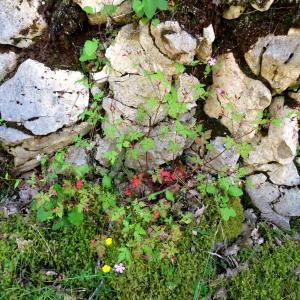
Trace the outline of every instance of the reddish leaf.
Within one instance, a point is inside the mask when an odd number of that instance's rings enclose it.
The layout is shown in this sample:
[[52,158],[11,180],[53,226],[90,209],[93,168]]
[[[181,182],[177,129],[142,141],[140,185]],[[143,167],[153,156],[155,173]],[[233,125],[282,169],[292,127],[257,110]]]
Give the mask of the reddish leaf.
[[83,186],[83,180],[81,179],[79,180],[77,180],[76,183],[76,187],[77,189],[81,189]]

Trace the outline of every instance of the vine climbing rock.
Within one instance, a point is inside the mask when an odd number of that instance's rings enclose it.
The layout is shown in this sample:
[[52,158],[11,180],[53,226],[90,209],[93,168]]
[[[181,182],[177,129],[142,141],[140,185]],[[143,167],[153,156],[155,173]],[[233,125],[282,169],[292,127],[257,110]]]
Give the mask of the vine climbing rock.
[[[150,24],[145,25],[141,23],[137,26],[129,24],[121,28],[114,42],[107,50],[105,55],[110,62],[112,70],[93,75],[99,78],[99,86],[103,85],[103,80],[108,81],[112,96],[103,98],[102,106],[106,113],[106,117],[102,125],[105,133],[115,126],[116,133],[114,138],[98,139],[98,148],[96,152],[96,159],[102,164],[107,166],[107,161],[104,157],[105,150],[113,151],[116,139],[130,131],[138,132],[154,141],[155,147],[146,153],[137,145],[133,147],[139,154],[139,159],[133,159],[127,150],[124,157],[125,165],[136,170],[145,166],[146,160],[149,168],[155,167],[174,159],[182,154],[183,150],[189,147],[192,142],[187,138],[179,135],[176,131],[175,127],[177,123],[170,118],[166,98],[167,94],[171,92],[173,86],[176,90],[176,102],[184,105],[186,110],[179,120],[184,124],[189,125],[195,122],[193,117],[195,113],[196,101],[199,97],[196,88],[200,81],[194,76],[183,73],[184,68],[177,69],[175,65],[183,62],[188,63],[194,59],[197,43],[195,39],[187,33],[183,31],[177,22],[165,22],[156,30]],[[149,104],[149,99],[156,99],[160,105],[154,107]],[[161,35],[167,27],[170,33],[169,40]],[[178,144],[172,152],[168,151],[172,142]],[[153,29],[155,36],[150,35]],[[140,118],[141,110],[144,118]],[[161,133],[163,128],[165,133]]]
[[296,155],[298,144],[298,137],[299,139],[298,131],[297,110],[288,107],[284,105],[284,97],[276,97],[270,107],[271,117],[279,121],[278,125],[274,124],[270,124],[267,137],[263,137],[259,135],[252,142],[252,146],[253,150],[251,151],[247,160],[245,161],[249,164],[254,165],[264,164],[274,162],[284,165],[292,163]]
[[273,90],[273,94],[279,94],[286,90],[287,88],[296,83],[300,75],[300,40],[298,35],[279,36],[269,35],[268,36],[260,38],[245,55],[246,61],[255,75],[260,75],[268,81]]
[[[76,0],[72,0],[77,4],[83,9],[86,10],[90,25],[100,25],[104,24],[108,22],[108,15],[110,15],[110,19],[115,23],[120,24],[125,24],[129,22],[133,13],[131,2],[131,0]],[[109,11],[107,12],[103,11],[106,9]],[[110,8],[113,10],[109,13]],[[88,10],[92,10],[91,12]]]
[[219,56],[217,61],[220,67],[220,69],[213,71],[213,84],[210,88],[211,94],[208,98],[205,104],[204,110],[207,115],[213,118],[221,118],[221,123],[228,128],[234,138],[244,141],[248,141],[252,139],[258,126],[256,121],[259,113],[262,113],[264,109],[270,105],[271,101],[271,94],[269,90],[261,81],[253,79],[245,75],[239,67],[232,53],[229,53]]
[[167,55],[171,59],[175,60],[183,64],[190,64],[193,60],[196,52],[197,44],[197,39],[192,36],[182,29],[177,21],[167,21],[159,24],[155,26],[151,25],[150,28],[151,35],[153,36],[156,45],[163,54]]
[[0,44],[13,45],[20,48],[24,48],[28,47],[34,43],[34,38],[40,36],[43,32],[47,25],[47,24],[44,18],[39,12],[39,8],[42,4],[43,1],[39,0],[24,0],[20,1],[10,0],[0,0]]
[[0,111],[1,117],[6,124],[0,127],[0,140],[9,153],[13,155],[16,167],[23,170],[33,166],[26,162],[31,160],[39,153],[52,153],[60,148],[57,146],[64,146],[73,142],[71,136],[82,133],[86,133],[88,125],[77,127],[81,113],[88,107],[89,101],[89,92],[83,85],[79,83],[83,76],[82,72],[63,70],[52,70],[43,64],[33,60],[29,59],[20,65],[13,77],[0,85]]

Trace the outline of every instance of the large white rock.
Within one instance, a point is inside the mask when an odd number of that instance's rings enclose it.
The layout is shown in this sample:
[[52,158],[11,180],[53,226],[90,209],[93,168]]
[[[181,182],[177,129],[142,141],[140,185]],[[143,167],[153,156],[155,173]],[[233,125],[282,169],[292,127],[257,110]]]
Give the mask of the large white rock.
[[284,216],[290,217],[292,216],[299,217],[300,215],[300,191],[299,187],[294,187],[296,188],[288,189],[281,189],[282,194],[280,198],[279,202],[275,203],[274,206],[275,211]]
[[270,181],[275,184],[278,185],[293,186],[300,185],[300,176],[299,176],[297,168],[293,162],[291,162],[291,163],[284,165],[277,163],[271,163],[258,166],[255,166],[254,170],[252,171],[260,171],[267,172]]
[[[130,168],[135,169],[154,168],[163,164],[170,161],[174,160],[183,153],[184,149],[188,148],[192,143],[184,137],[178,134],[175,129],[173,122],[161,122],[158,126],[154,127],[149,134],[149,138],[153,139],[155,145],[156,145],[154,149],[147,152],[146,153],[140,144],[135,145],[134,149],[138,151],[139,154],[138,159],[134,159],[128,150],[126,154],[125,165]],[[170,148],[172,143],[176,143],[177,147],[176,151],[172,152]],[[168,128],[168,132],[162,133],[164,128]],[[191,123],[195,121],[194,119],[191,119]]]
[[36,159],[37,155],[42,154],[50,155],[62,148],[73,143],[76,136],[81,135],[83,136],[91,130],[91,126],[86,123],[83,123],[66,128],[64,128],[58,132],[50,134],[46,136],[39,137],[26,134],[19,130],[2,126],[0,128],[0,142],[6,151],[14,157],[14,172],[21,173],[28,171],[39,165],[39,161]]
[[224,137],[216,137],[211,143],[213,147],[212,151],[209,151],[205,156],[203,161],[204,169],[213,174],[226,173],[234,170],[240,156],[237,152],[234,146],[228,149],[225,148],[224,141]]
[[165,54],[170,58],[179,62],[183,64],[189,64],[193,61],[197,45],[197,40],[188,33],[182,29],[177,21],[166,21],[154,26],[153,25],[150,27],[150,31],[154,39],[156,45],[160,50],[161,52]]
[[199,60],[206,61],[212,56],[212,46],[215,39],[215,35],[213,27],[211,23],[210,25],[204,28],[203,29],[203,36],[199,37],[197,43],[196,56]]
[[21,64],[14,77],[4,83],[0,87],[0,113],[3,119],[8,122],[15,122],[29,130],[35,135],[46,135],[66,126],[70,126],[78,121],[82,112],[88,107],[89,99],[89,91],[81,84],[76,82],[83,78],[82,72],[61,70],[53,71],[41,63],[29,59]]
[[289,218],[280,214],[276,212],[272,209],[272,202],[276,202],[280,198],[280,194],[279,187],[267,181],[267,177],[263,174],[258,174],[252,175],[246,178],[251,181],[254,185],[254,187],[246,186],[246,190],[254,205],[261,211],[262,217],[281,227],[286,230],[290,230]]
[[0,53],[0,82],[4,79],[6,75],[12,71],[16,66],[17,65],[17,61],[18,55],[15,53],[11,51],[3,53]]
[[227,53],[218,57],[218,63],[221,69],[213,71],[213,84],[210,89],[212,94],[206,101],[204,108],[205,113],[209,116],[215,118],[221,118],[221,123],[226,126],[234,137],[239,140],[248,141],[252,139],[258,126],[256,122],[259,113],[271,104],[271,94],[267,87],[260,81],[246,76],[239,67],[232,53]]
[[144,75],[145,71],[155,72],[162,71],[166,76],[176,74],[176,72],[173,61],[161,53],[154,43],[152,38],[149,34],[149,25],[144,25],[140,24],[140,26],[136,28],[133,24],[129,24],[121,28],[114,42],[107,50],[105,54],[114,70],[123,74],[135,74]]
[[24,0],[20,1],[12,0],[0,0],[0,44],[6,44],[13,45],[18,47],[23,48],[30,46],[34,42],[33,39],[38,36],[42,34],[43,30],[47,27],[46,21],[40,13],[39,15],[38,9],[42,2],[41,0]]
[[281,120],[279,127],[271,123],[269,129],[268,136],[259,138],[252,143],[253,149],[246,160],[247,164],[254,165],[265,164],[271,162],[277,162],[284,165],[289,164],[293,161],[296,155],[298,144],[298,132],[297,111],[284,106],[284,97],[276,97],[270,107],[271,117]]
[[245,58],[249,66],[256,75],[261,74],[271,85],[275,94],[279,94],[295,83],[296,83],[300,75],[300,41],[299,36],[295,35],[285,36],[276,36],[271,35],[257,39],[257,43],[253,45],[249,51],[245,54]]

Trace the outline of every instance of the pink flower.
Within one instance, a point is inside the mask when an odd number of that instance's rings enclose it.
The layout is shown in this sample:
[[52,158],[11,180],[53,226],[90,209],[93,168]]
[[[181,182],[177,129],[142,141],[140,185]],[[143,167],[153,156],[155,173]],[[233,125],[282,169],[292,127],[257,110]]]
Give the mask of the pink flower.
[[39,154],[37,154],[35,158],[36,158],[37,161],[40,161],[41,159],[41,155]]
[[220,87],[216,88],[216,91],[217,95],[222,96],[226,95],[225,94],[225,90],[222,88],[218,88]]
[[208,60],[208,65],[213,66],[215,65],[217,61],[216,58],[210,57]]
[[125,267],[123,263],[118,263],[120,264],[115,264],[113,268],[113,270],[114,272],[122,274],[125,270]]

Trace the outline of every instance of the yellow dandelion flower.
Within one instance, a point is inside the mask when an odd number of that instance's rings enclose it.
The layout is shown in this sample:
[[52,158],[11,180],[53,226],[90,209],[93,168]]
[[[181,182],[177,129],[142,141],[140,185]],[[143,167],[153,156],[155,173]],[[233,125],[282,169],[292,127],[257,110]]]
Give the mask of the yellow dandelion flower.
[[105,273],[106,273],[110,272],[111,268],[109,265],[105,265],[102,267],[102,271]]
[[112,238],[107,238],[105,241],[105,245],[108,246],[112,245]]

